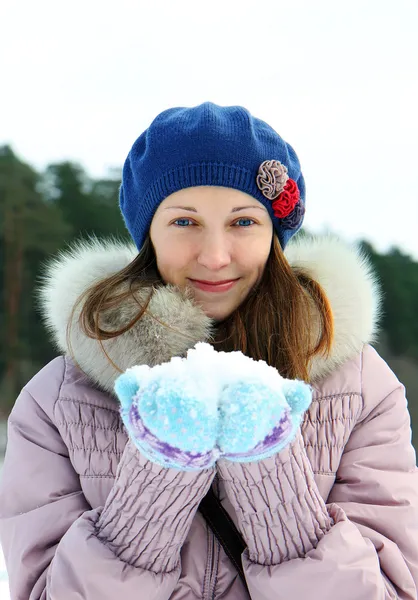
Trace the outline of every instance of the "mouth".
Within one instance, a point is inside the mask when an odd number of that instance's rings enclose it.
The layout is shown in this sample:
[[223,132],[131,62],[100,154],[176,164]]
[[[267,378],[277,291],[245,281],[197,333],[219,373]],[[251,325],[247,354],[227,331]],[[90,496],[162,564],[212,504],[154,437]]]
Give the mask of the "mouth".
[[193,286],[203,291],[210,292],[222,292],[229,291],[236,284],[239,279],[226,280],[218,281],[195,280],[189,278],[189,280]]

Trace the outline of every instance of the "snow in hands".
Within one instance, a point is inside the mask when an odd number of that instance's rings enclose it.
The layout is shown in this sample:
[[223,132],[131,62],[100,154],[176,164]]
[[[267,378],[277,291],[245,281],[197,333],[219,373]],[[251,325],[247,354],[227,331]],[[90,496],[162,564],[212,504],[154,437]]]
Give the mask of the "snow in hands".
[[168,362],[151,368],[145,365],[138,365],[129,369],[116,380],[115,390],[121,402],[121,414],[129,434],[138,448],[151,460],[164,466],[187,470],[194,470],[211,467],[219,458],[240,462],[249,462],[263,459],[279,451],[292,441],[300,424],[302,415],[311,403],[311,391],[309,385],[297,380],[289,380],[281,377],[277,370],[262,361],[256,361],[239,352],[218,352],[208,343],[198,343],[194,348],[189,350],[185,358],[175,357]]

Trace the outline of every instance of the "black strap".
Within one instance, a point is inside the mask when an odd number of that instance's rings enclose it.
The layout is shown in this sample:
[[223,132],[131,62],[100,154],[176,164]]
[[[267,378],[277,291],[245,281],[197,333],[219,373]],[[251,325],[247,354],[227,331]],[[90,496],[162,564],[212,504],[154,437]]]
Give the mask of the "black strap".
[[223,507],[212,488],[210,488],[207,494],[200,503],[199,510],[218,539],[225,551],[237,570],[246,589],[248,590],[244,572],[242,567],[241,556],[246,547],[244,540],[227,512]]

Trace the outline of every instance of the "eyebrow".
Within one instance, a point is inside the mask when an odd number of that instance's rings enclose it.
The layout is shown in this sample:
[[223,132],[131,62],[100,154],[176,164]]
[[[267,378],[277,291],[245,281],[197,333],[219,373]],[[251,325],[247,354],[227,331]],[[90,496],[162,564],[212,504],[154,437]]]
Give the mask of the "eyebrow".
[[[247,206],[233,208],[231,212],[233,213],[249,209],[256,209],[261,210],[267,212],[265,208],[262,206],[251,205],[247,205]],[[189,206],[171,206],[164,208],[164,210],[168,210],[175,209],[193,212],[195,213],[199,212],[193,207]]]

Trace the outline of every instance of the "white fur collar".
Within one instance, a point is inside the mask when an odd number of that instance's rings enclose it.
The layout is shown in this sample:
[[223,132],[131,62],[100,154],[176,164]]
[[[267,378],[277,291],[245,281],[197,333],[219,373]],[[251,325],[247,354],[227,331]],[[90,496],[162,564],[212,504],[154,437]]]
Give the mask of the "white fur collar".
[[[284,252],[292,267],[303,267],[324,289],[330,301],[334,316],[335,338],[331,355],[327,358],[316,358],[311,367],[311,382],[318,381],[361,351],[364,344],[372,342],[376,333],[380,302],[380,295],[371,269],[366,259],[356,250],[331,237],[305,238],[290,243]],[[211,322],[189,298],[169,286],[158,289],[149,306],[149,311],[156,319],[147,314],[128,332],[103,344],[112,361],[123,371],[134,364],[155,364],[169,360],[173,356],[182,355],[198,341],[208,341],[211,330]],[[47,326],[59,351],[69,353],[66,338],[67,326],[71,312],[77,298],[89,285],[124,268],[137,254],[135,246],[109,241],[80,242],[68,251],[62,253],[47,266],[44,282],[39,291],[40,307]],[[77,323],[79,311],[76,311],[71,330],[72,353],[76,361],[95,383],[108,392],[113,393],[113,384],[119,373],[106,358],[96,341],[88,338],[82,333]],[[139,304],[128,300],[108,317],[107,325],[119,327],[135,316]]]

